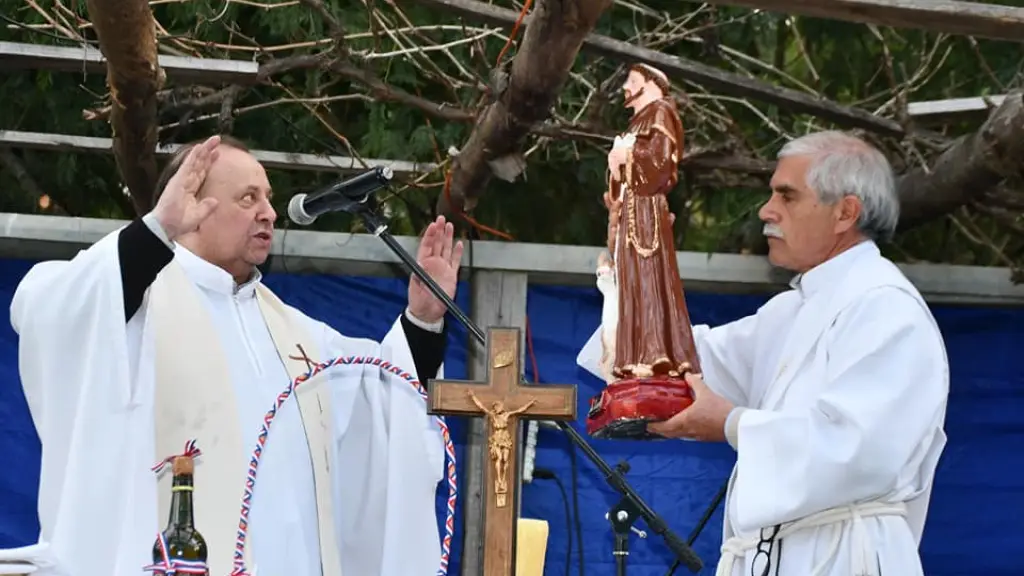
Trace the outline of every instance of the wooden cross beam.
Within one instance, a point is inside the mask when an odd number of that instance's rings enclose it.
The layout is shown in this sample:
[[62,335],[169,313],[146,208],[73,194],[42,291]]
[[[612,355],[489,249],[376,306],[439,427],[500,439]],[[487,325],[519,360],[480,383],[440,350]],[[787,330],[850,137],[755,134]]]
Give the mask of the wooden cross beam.
[[487,417],[487,441],[490,463],[483,468],[485,497],[485,527],[483,553],[483,573],[487,576],[513,576],[515,572],[515,554],[519,480],[519,457],[518,432],[521,419],[575,420],[576,416],[577,394],[576,385],[525,385],[521,382],[520,359],[520,330],[516,328],[489,328],[487,354],[488,377],[486,382],[431,380],[428,384],[428,405],[430,414],[478,417]]
[[[0,69],[24,69],[79,73],[83,71],[106,74],[106,59],[98,48],[89,46],[79,47],[69,47],[8,42],[0,42]],[[170,76],[181,82],[255,85],[260,81],[258,63],[250,60],[234,60],[173,56],[161,54],[158,58],[159,66]]]
[[[416,176],[438,169],[435,163],[423,163],[385,159],[359,159],[343,156],[261,150],[251,150],[250,153],[266,168],[331,172],[356,172],[380,166],[388,166],[397,174],[405,176]],[[111,154],[113,143],[109,138],[92,137],[63,134],[31,132],[0,129],[0,147],[20,148],[50,151],[66,151]],[[174,154],[181,146],[180,144],[164,143],[157,146],[155,152],[158,157],[165,158]]]
[[1024,8],[974,1],[969,2],[956,0],[804,0],[795,2],[791,0],[710,0],[710,4],[729,5],[770,11],[778,13],[839,20],[899,28],[919,29],[931,32],[970,36],[981,38],[1018,42],[1024,33]]

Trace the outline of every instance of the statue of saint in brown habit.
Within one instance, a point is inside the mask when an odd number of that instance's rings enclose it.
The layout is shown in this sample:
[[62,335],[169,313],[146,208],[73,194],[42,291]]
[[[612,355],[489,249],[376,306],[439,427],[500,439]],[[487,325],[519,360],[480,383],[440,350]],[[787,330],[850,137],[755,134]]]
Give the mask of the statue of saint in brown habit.
[[665,74],[652,67],[640,63],[631,67],[623,89],[626,106],[634,112],[626,132],[618,136],[608,157],[609,189],[604,198],[609,211],[608,248],[612,258],[602,254],[598,271],[598,285],[606,299],[601,331],[601,370],[610,386],[594,400],[588,424],[592,435],[603,437],[647,437],[646,422],[666,419],[692,403],[692,394],[682,377],[689,371],[700,371],[676,259],[673,230],[674,216],[669,210],[667,196],[677,184],[679,161],[682,155],[684,132]]

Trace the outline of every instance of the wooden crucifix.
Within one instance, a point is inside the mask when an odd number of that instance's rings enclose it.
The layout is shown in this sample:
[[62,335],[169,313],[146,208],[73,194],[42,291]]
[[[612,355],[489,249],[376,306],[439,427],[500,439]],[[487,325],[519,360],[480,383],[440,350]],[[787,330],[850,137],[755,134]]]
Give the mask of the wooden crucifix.
[[518,427],[522,419],[571,420],[576,418],[577,394],[576,385],[524,385],[521,380],[520,363],[520,330],[516,328],[489,328],[487,351],[487,382],[431,380],[428,385],[429,413],[437,415],[451,415],[487,418],[488,465],[483,468],[485,497],[485,527],[483,553],[483,573],[487,576],[513,576],[515,572],[515,549],[518,514],[519,462]]

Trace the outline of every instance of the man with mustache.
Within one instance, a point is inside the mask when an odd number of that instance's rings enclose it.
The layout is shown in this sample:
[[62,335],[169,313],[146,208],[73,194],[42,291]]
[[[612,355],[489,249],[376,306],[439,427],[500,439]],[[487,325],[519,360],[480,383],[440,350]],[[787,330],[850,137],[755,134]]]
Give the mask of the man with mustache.
[[[160,177],[155,210],[68,260],[35,265],[19,286],[10,313],[20,340],[21,379],[43,447],[39,507],[42,543],[49,544],[49,556],[39,576],[136,576],[152,561],[151,549],[168,516],[170,474],[154,475],[153,463],[178,453],[193,438],[200,451],[195,472],[195,526],[209,543],[209,574],[252,573],[328,576],[353,575],[434,576],[442,559],[435,512],[435,490],[444,473],[444,447],[439,429],[413,385],[377,364],[336,365],[305,380],[285,398],[284,389],[319,363],[341,356],[379,358],[424,379],[438,376],[445,354],[444,306],[418,280],[410,283],[408,306],[381,343],[349,338],[280,301],[263,283],[258,267],[268,259],[276,217],[266,171],[239,140],[218,136],[180,149]],[[453,227],[440,218],[425,230],[417,260],[449,295],[454,296],[463,247],[453,241]],[[269,417],[270,433],[258,444]],[[258,475],[251,465],[258,454]]]
[[[760,210],[773,264],[796,273],[790,289],[774,297],[751,316],[715,328],[693,327],[702,373],[686,376],[695,393],[695,403],[669,420],[647,426],[661,436],[727,442],[738,452],[726,500],[723,547],[717,575],[919,576],[923,573],[918,551],[937,463],[946,441],[943,428],[950,373],[941,334],[921,295],[895,265],[881,255],[876,241],[891,237],[900,212],[892,171],[884,155],[860,139],[839,132],[822,132],[801,137],[783,146],[771,184],[771,196]],[[583,366],[596,373],[591,357]]]

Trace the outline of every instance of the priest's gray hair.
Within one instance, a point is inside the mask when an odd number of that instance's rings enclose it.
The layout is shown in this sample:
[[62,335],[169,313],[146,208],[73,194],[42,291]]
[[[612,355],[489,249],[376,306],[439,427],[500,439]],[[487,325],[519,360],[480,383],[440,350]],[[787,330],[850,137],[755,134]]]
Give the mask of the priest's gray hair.
[[884,155],[868,143],[854,136],[838,131],[824,131],[806,135],[788,142],[778,153],[779,158],[794,156],[812,156],[806,177],[806,184],[817,191],[822,202],[833,204],[848,195],[856,196],[862,202],[862,210],[857,225],[862,234],[874,240],[889,240],[894,233],[900,216],[900,203],[897,195],[894,175],[890,164]]

